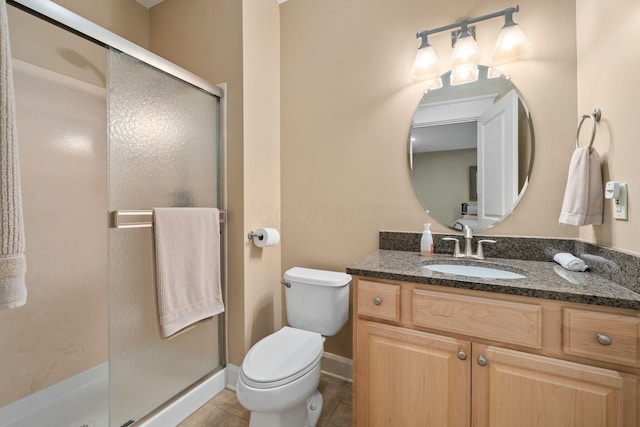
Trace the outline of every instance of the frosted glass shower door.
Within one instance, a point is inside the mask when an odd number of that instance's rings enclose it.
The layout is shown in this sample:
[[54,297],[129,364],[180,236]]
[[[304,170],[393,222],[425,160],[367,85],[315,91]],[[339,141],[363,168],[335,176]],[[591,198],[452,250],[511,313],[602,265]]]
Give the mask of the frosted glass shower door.
[[[108,54],[109,210],[149,210],[155,207],[219,207],[220,182],[219,167],[219,99],[214,96],[118,51],[110,50]],[[200,323],[194,327],[169,339],[162,339],[158,323],[155,291],[152,228],[111,228],[109,236],[109,344],[110,426],[118,426],[141,418],[199,379],[220,367],[222,363],[220,316]]]

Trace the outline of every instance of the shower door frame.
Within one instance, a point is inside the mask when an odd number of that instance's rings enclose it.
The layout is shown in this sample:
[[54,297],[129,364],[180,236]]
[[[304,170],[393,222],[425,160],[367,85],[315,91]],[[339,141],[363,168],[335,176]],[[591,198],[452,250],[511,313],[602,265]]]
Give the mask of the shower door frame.
[[104,47],[111,47],[148,64],[222,99],[224,94],[220,86],[213,84],[202,78],[112,32],[48,0],[7,0],[7,4],[14,6],[31,14],[56,25],[86,39]]
[[[219,190],[219,207],[226,215],[227,195],[226,173],[227,167],[226,143],[227,127],[226,83],[215,85],[206,80],[104,28],[48,0],[6,0],[7,4],[15,7],[107,49],[112,48],[118,50],[214,96],[219,99],[219,175],[220,179]],[[194,388],[205,382],[227,366],[227,310],[219,315],[220,329],[219,349],[220,365],[202,378],[142,418],[136,421],[135,425],[139,425],[152,420],[159,413],[163,411],[173,403]],[[220,222],[221,234],[221,242],[222,288],[224,305],[227,306],[228,285],[227,258],[227,214],[225,220]]]

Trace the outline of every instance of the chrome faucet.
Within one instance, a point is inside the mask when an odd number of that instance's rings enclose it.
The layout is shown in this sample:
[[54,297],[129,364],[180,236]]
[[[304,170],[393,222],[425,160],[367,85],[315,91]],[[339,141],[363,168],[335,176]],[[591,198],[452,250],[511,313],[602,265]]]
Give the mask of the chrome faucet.
[[472,241],[473,237],[471,228],[467,225],[464,225],[463,230],[465,242],[465,246],[464,257],[469,258],[473,256],[472,251]]
[[447,241],[454,241],[455,243],[453,254],[454,259],[455,258],[460,258],[465,257],[465,255],[460,253],[459,239],[450,237],[445,237],[441,239]]
[[483,243],[496,243],[496,240],[484,239],[477,241],[477,248],[476,253],[477,254],[473,255],[472,246],[472,240],[473,238],[472,231],[468,225],[464,225],[463,232],[463,236],[465,240],[465,249],[463,254],[460,251],[459,239],[451,237],[446,237],[441,240],[454,241],[455,243],[453,254],[453,258],[468,258],[479,259],[481,260],[485,259],[482,246]]

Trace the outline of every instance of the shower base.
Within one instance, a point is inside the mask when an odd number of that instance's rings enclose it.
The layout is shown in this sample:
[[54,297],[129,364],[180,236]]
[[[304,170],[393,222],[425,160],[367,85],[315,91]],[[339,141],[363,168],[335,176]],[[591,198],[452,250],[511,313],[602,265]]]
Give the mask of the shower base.
[[[0,409],[0,427],[105,427],[109,427],[108,402],[109,397],[108,378],[108,363],[104,363],[26,397]],[[164,427],[177,424],[225,388],[227,381],[227,369],[225,368],[195,384],[190,390],[185,391],[179,397],[138,421],[142,427]]]
[[28,396],[4,407],[0,408],[0,418],[3,427],[25,427],[36,426],[59,427],[108,427],[108,364],[104,363]]

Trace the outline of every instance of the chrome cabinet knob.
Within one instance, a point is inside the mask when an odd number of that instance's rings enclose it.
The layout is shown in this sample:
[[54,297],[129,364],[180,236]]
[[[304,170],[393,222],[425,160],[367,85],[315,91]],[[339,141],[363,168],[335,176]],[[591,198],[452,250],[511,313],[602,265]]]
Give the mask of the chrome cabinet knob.
[[458,351],[457,356],[459,359],[463,361],[467,359],[467,355],[465,351],[461,349],[461,350]]
[[373,300],[374,305],[381,305],[382,301],[383,300],[379,297],[375,297]]
[[604,346],[608,346],[612,344],[612,339],[607,335],[602,333],[598,333],[596,337],[598,343]]
[[488,362],[487,363],[487,359],[484,356],[480,355],[477,359],[477,361],[478,365],[482,366],[486,366]]

